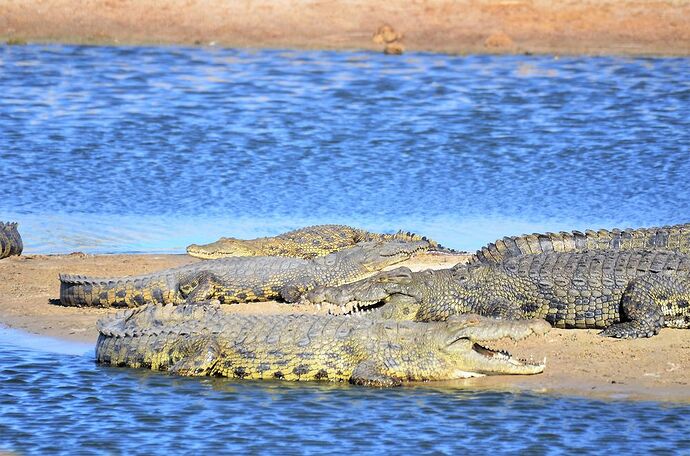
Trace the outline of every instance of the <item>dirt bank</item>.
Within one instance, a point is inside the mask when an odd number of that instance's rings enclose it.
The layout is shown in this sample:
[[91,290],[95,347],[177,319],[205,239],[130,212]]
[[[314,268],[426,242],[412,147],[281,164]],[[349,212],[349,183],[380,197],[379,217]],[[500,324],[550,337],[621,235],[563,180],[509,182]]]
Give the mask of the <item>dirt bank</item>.
[[[547,358],[547,367],[545,373],[534,376],[502,376],[456,381],[451,384],[477,388],[504,389],[657,400],[690,401],[690,330],[663,329],[659,336],[640,340],[616,340],[599,337],[596,330],[553,330],[545,336],[505,346],[509,351],[522,357]],[[62,307],[51,302],[59,297],[58,272],[105,276],[129,275],[150,272],[199,260],[183,255],[93,255],[74,254],[53,256],[33,255],[9,258],[0,261],[0,322],[12,327],[39,334],[95,343],[97,335],[95,321],[113,310]],[[230,306],[233,311],[261,313],[307,311],[308,309],[272,302]],[[425,255],[402,264],[415,269],[448,267],[463,258],[459,257]]]
[[688,55],[690,51],[690,2],[679,0],[563,0],[391,0],[380,2],[360,0],[250,0],[244,1],[204,0],[0,0],[0,40],[16,42],[57,42],[103,44],[164,44],[215,45],[239,47],[330,49],[370,49],[383,50],[386,45],[382,39],[372,40],[374,34],[383,24],[389,24],[396,32],[392,37],[400,36],[389,48],[394,53],[402,49],[454,53],[518,53],[670,55]]

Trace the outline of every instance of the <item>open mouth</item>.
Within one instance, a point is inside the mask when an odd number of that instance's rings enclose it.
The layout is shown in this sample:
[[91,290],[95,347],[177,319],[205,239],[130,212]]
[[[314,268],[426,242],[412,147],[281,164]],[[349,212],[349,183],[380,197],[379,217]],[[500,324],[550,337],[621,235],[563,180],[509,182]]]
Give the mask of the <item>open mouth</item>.
[[414,254],[421,251],[426,251],[430,249],[431,248],[427,245],[428,246],[419,246],[415,248],[407,250],[401,250],[396,252],[390,253],[382,253],[381,256],[386,257],[390,257],[405,256]]
[[310,305],[314,305],[319,310],[329,315],[362,315],[382,308],[386,306],[395,306],[395,304],[390,302],[392,297],[397,296],[407,296],[395,294],[382,299],[362,300],[355,300],[340,304],[328,301],[321,301],[313,304],[307,301]]
[[385,300],[357,301],[350,301],[344,304],[338,304],[327,302],[316,303],[316,307],[320,310],[325,310],[328,315],[348,315],[363,314],[381,308],[386,304],[388,300]]
[[476,342],[472,344],[472,350],[478,354],[492,361],[499,361],[516,366],[534,367],[536,368],[541,367],[543,368],[545,364],[545,360],[540,363],[532,359],[519,358],[515,357],[505,350],[499,349],[492,349],[481,345]]

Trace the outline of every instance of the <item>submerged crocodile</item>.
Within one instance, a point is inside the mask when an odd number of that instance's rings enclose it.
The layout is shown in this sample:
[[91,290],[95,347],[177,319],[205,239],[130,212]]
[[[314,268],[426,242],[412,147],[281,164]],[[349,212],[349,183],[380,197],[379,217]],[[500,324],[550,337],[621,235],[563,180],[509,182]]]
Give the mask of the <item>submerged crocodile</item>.
[[203,245],[193,244],[187,247],[187,253],[192,256],[204,259],[214,259],[232,256],[285,256],[303,258],[307,259],[329,254],[353,246],[359,242],[396,240],[411,241],[428,241],[433,249],[452,252],[433,241],[413,233],[400,231],[394,234],[380,234],[342,225],[316,225],[284,233],[274,237],[265,237],[247,240],[224,237],[212,243]]
[[338,285],[361,279],[385,267],[407,259],[416,252],[428,249],[428,241],[396,241],[366,242],[342,251],[309,260],[284,257],[233,257],[195,263],[144,275],[115,278],[98,278],[61,274],[60,303],[71,306],[134,307],[148,302],[169,303],[194,302],[209,299],[217,299],[224,303],[232,303],[280,299],[290,302],[296,301],[302,293],[319,285]]
[[177,306],[150,304],[143,307],[123,311],[98,322],[99,336],[96,349],[98,363],[166,371],[186,376],[219,376],[249,379],[315,380],[342,381],[371,386],[396,386],[409,381],[443,380],[491,374],[535,374],[543,371],[544,364],[519,360],[504,352],[483,347],[477,343],[506,337],[518,339],[548,331],[550,325],[542,320],[530,321],[498,321],[473,315],[462,315],[444,322],[425,323],[390,321],[351,316],[283,315],[254,316],[226,313],[216,304],[186,304]]
[[543,318],[556,327],[567,328],[605,328],[602,335],[624,338],[649,337],[658,333],[661,327],[690,328],[690,255],[662,250],[644,250],[614,251],[610,250],[518,256],[496,263],[461,264],[449,269],[412,272],[406,267],[379,273],[367,279],[338,287],[319,287],[306,294],[303,301],[328,305],[334,314],[369,309],[384,304],[384,315],[389,318],[407,318],[420,321],[443,320],[454,314],[471,313],[509,319]]
[[661,227],[614,229],[610,230],[606,229],[552,233],[548,232],[544,234],[536,233],[517,236],[505,237],[487,245],[479,250],[470,258],[469,262],[495,263],[517,256],[555,252],[572,252],[614,250],[624,251],[629,250],[671,250],[690,255],[690,224],[679,224]]
[[0,259],[15,255],[20,255],[23,249],[23,243],[17,228],[18,227],[17,223],[9,223],[0,222]]

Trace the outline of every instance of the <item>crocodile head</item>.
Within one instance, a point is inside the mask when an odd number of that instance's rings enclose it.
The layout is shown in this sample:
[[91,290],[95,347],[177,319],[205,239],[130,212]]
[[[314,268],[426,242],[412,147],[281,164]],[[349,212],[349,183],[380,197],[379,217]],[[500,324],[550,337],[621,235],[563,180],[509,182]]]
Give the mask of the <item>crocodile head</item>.
[[245,240],[235,238],[223,237],[216,241],[205,245],[192,244],[187,247],[187,253],[191,256],[204,259],[215,259],[230,256],[259,256],[264,255],[262,251],[252,243]]
[[463,314],[450,317],[440,328],[435,328],[432,336],[438,345],[449,371],[446,378],[459,378],[489,375],[514,374],[534,374],[542,372],[545,366],[545,362],[533,362],[516,358],[505,351],[488,348],[479,344],[506,338],[514,340],[520,340],[533,335],[542,335],[549,331],[551,327],[545,320],[499,320],[472,314]]
[[489,375],[536,374],[544,370],[545,362],[534,362],[516,358],[505,351],[486,347],[488,343],[497,344],[503,339],[521,340],[532,335],[542,335],[551,328],[545,320],[497,320],[472,314],[454,315],[445,322],[420,323],[416,322],[392,322],[388,320],[380,320],[374,336],[366,340],[373,346],[372,355],[355,369],[351,383],[374,386],[397,386],[406,381],[449,380]]
[[[382,271],[368,278],[340,286],[319,286],[303,295],[300,303],[307,305],[311,304],[324,308],[331,314],[337,315],[378,310],[382,312],[380,317],[388,319],[405,320],[414,319],[415,311],[420,301],[417,290],[420,286],[421,281],[414,282],[412,271],[404,266],[388,271]],[[433,275],[432,271],[417,273],[418,278],[427,273]]]
[[[335,315],[359,312],[374,312],[379,318],[428,321],[433,320],[443,320],[452,314],[461,312],[461,305],[453,309],[441,298],[445,292],[452,296],[452,301],[458,303],[469,302],[483,292],[480,285],[489,271],[488,267],[481,265],[457,265],[450,269],[413,272],[405,267],[380,272],[364,279],[339,286],[319,286],[304,294],[301,300],[302,304],[318,306]],[[504,318],[516,318],[510,312],[510,308],[497,306],[496,308],[486,308],[487,315]]]
[[345,264],[355,264],[370,272],[378,271],[386,267],[408,259],[414,254],[419,252],[428,250],[431,244],[425,240],[414,241],[392,240],[390,241],[371,241],[359,243],[353,247],[349,248],[321,257],[317,257],[313,261],[321,265],[329,267],[344,267]]

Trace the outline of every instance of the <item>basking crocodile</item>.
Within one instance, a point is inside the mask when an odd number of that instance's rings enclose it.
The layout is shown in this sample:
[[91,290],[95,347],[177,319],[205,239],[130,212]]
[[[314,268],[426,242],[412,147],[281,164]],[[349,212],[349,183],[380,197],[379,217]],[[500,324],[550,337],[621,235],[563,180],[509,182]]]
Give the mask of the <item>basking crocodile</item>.
[[232,257],[190,264],[145,275],[116,278],[97,278],[61,274],[60,302],[64,305],[76,306],[121,307],[134,307],[148,302],[173,303],[201,301],[207,299],[218,299],[224,303],[231,303],[280,299],[290,302],[295,301],[302,293],[319,285],[339,285],[363,278],[385,267],[407,259],[413,254],[429,247],[428,241],[397,241],[366,242],[342,251],[309,260],[284,257]]
[[407,318],[424,321],[443,320],[452,315],[469,312],[487,316],[515,319],[544,318],[554,326],[564,328],[604,328],[603,335],[623,338],[648,337],[657,334],[661,327],[690,328],[690,255],[662,250],[597,251],[527,255],[507,259],[500,263],[486,263],[463,264],[444,270],[412,272],[405,267],[379,273],[369,278],[339,287],[319,287],[306,294],[303,301],[328,305],[334,313],[373,308],[383,303],[387,318]]
[[15,255],[20,255],[23,249],[23,245],[22,240],[17,228],[17,223],[6,223],[0,222],[0,259]]
[[351,247],[360,242],[369,241],[401,240],[408,241],[429,241],[431,247],[437,250],[452,252],[432,241],[413,233],[400,231],[394,234],[380,234],[342,225],[316,225],[284,233],[274,237],[265,237],[247,240],[224,237],[212,243],[203,245],[193,244],[187,247],[187,253],[192,256],[205,259],[214,259],[231,256],[285,256],[303,258],[311,258],[328,254]]
[[404,382],[453,379],[490,374],[535,374],[543,371],[544,364],[518,360],[507,353],[483,347],[477,343],[507,337],[518,339],[548,331],[550,325],[542,320],[528,321],[499,321],[472,315],[457,316],[445,322],[426,323],[390,321],[351,316],[283,315],[252,316],[226,313],[216,304],[185,304],[178,306],[151,304],[143,307],[123,311],[98,322],[99,336],[96,349],[98,363],[166,371],[186,376],[219,376],[250,379],[315,380],[342,381],[371,386],[397,386]]
[[470,259],[469,263],[480,262],[489,263],[500,262],[508,258],[529,254],[538,254],[554,252],[577,252],[599,250],[640,250],[644,249],[657,250],[670,250],[690,254],[690,224],[679,224],[670,226],[632,229],[606,229],[579,231],[540,234],[538,233],[506,237],[489,244],[477,251]]

